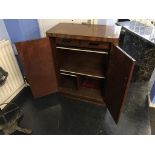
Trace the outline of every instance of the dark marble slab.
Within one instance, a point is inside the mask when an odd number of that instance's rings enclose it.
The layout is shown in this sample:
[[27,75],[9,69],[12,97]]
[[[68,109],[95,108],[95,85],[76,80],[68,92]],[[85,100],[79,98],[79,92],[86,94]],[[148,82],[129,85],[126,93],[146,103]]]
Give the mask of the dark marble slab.
[[145,24],[139,22],[133,21],[127,21],[125,22],[118,22],[117,25],[121,26],[125,29],[131,32],[132,33],[133,33],[138,36],[145,41],[146,41],[151,44],[154,45],[155,45],[155,29],[153,29],[153,27],[145,25]]
[[153,72],[153,71],[155,67],[155,45],[153,45],[151,44],[134,33],[132,33],[129,31],[125,31],[123,27],[122,30],[124,37],[120,37],[124,39],[120,41],[121,43],[121,48],[136,60],[136,63],[132,79],[133,82],[139,81],[137,82],[144,81],[149,81]]

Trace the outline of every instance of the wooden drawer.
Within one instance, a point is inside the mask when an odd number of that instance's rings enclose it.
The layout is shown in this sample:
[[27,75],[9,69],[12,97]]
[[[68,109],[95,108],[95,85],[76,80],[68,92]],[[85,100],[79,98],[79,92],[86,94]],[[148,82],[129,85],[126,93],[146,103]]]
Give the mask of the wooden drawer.
[[81,41],[79,47],[87,48],[92,49],[103,49],[109,51],[110,49],[110,43],[105,42],[93,41]]
[[65,38],[56,38],[56,45],[58,46],[62,46],[69,47],[67,46],[72,47],[79,47],[80,42],[78,41],[80,40],[65,39],[67,38],[63,39]]
[[69,47],[67,46],[72,47],[84,48],[93,49],[100,49],[108,51],[110,50],[110,43],[106,42],[93,41],[77,40],[69,39],[57,38],[56,41],[57,46],[62,46]]

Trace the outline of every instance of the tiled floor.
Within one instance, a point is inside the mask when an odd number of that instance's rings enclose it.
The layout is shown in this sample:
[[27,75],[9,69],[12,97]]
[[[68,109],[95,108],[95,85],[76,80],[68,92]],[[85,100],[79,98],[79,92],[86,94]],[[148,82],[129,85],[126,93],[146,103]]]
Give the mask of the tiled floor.
[[[42,135],[49,134],[53,135],[66,134],[82,135],[84,134],[88,135],[89,134],[99,134],[103,135],[112,134],[151,134],[150,126],[148,108],[146,101],[146,97],[144,96],[142,92],[130,92],[130,97],[128,97],[125,106],[123,107],[123,111],[121,115],[119,123],[116,125],[113,120],[106,107],[98,107],[85,103],[78,101],[72,100],[62,96],[59,94],[50,95],[36,100],[33,99],[31,93],[29,89],[25,89],[16,100],[16,103],[20,104],[21,108],[24,112],[24,117],[20,124],[21,126],[30,128],[34,129],[32,134]],[[15,134],[21,134],[16,132]]]
[[[33,128],[33,133],[31,134],[44,135],[42,134],[53,135],[72,134],[77,135],[86,134],[86,135],[90,134],[94,135],[99,134],[103,135],[112,134],[112,135],[117,134],[121,135],[138,134],[151,134],[150,122],[148,106],[146,95],[152,84],[154,80],[155,76],[155,71],[149,83],[132,83],[130,87],[128,95],[119,120],[118,124],[116,125],[106,107],[99,107],[82,102],[74,100],[64,97],[59,94],[55,94],[51,95],[38,99],[33,99],[31,92],[29,88],[25,88],[15,100],[15,103],[19,104],[24,113],[24,117],[20,124],[22,127]],[[22,134],[17,132],[14,134]]]

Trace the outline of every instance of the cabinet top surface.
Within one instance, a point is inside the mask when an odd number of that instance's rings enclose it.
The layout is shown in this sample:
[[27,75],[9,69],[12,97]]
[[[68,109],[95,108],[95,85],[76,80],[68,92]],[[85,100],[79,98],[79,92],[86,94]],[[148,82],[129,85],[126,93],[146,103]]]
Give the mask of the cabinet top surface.
[[115,26],[97,25],[90,25],[67,23],[59,23],[59,24],[47,31],[47,36],[52,37],[68,38],[75,39],[86,40],[103,41],[113,42],[117,42],[119,38],[121,27],[119,26]]

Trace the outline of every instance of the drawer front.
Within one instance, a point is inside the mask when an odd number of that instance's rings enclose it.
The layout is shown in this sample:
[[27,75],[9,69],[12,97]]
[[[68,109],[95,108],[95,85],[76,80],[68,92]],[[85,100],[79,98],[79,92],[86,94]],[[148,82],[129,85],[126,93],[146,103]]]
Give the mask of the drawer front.
[[92,49],[101,49],[104,50],[102,49],[109,51],[110,49],[110,43],[105,42],[93,41],[81,41],[79,46],[82,47]]
[[60,38],[56,38],[56,45],[59,46],[64,46],[68,47],[66,46],[73,47],[79,47],[80,42],[79,41],[79,40],[66,39]]
[[100,49],[108,51],[110,50],[110,43],[106,42],[93,41],[77,40],[67,39],[57,38],[56,41],[57,46],[62,46],[69,47],[67,46],[72,47],[84,48],[93,49]]

